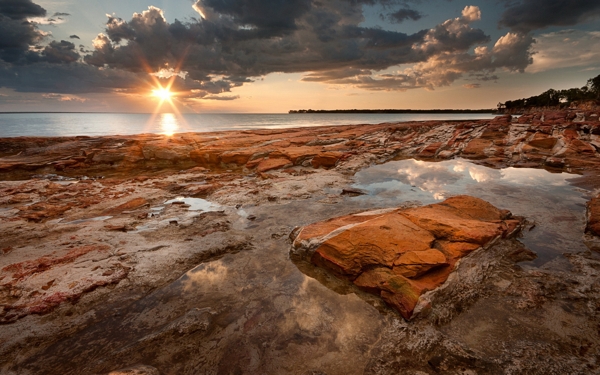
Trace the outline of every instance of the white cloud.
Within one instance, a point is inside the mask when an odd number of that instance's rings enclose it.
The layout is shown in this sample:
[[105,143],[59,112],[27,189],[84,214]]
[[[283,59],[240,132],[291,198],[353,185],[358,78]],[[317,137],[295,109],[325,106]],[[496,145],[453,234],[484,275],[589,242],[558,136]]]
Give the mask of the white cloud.
[[481,12],[478,6],[467,6],[463,9],[462,14],[463,17],[467,22],[471,22],[476,21],[481,19]]
[[533,64],[526,68],[527,72],[534,73],[554,69],[572,67],[579,67],[596,66],[600,60],[600,31],[562,30],[561,31],[543,34],[535,37],[537,42],[534,46]]

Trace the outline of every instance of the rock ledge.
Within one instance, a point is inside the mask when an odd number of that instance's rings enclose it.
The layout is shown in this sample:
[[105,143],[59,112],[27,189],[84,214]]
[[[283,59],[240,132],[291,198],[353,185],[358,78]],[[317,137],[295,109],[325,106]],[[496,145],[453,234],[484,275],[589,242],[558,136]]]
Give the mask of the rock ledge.
[[480,199],[468,196],[456,196],[439,203],[416,208],[370,211],[336,218],[306,226],[293,233],[294,238],[291,253],[331,272],[337,276],[349,280],[362,290],[379,296],[406,319],[410,318],[421,294],[441,286],[453,270],[458,260],[475,250],[491,246],[497,239],[514,236],[522,227],[523,219],[514,217],[508,211],[499,209]]

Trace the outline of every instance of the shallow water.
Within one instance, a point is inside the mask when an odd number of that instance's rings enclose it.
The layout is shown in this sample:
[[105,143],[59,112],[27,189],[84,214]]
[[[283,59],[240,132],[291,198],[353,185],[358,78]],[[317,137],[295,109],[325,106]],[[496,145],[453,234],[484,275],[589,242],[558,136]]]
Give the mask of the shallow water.
[[[147,218],[156,218],[158,219],[141,226],[137,226],[132,233],[139,233],[147,231],[151,231],[166,227],[170,225],[182,225],[187,226],[192,224],[194,219],[200,216],[201,213],[227,210],[228,208],[201,198],[185,197],[181,196],[167,201],[161,206],[151,207]],[[163,218],[166,210],[172,205],[180,205],[188,210],[185,213],[176,215],[171,213]]]
[[[560,267],[561,252],[583,250],[584,206],[589,192],[572,187],[567,180],[574,175],[554,174],[541,170],[506,168],[498,171],[462,160],[454,160],[435,163],[405,160],[373,166],[357,173],[354,187],[366,190],[369,194],[353,197],[340,197],[338,204],[320,203],[321,196],[285,204],[240,207],[231,218],[233,230],[252,236],[252,248],[198,265],[173,282],[129,303],[106,306],[104,311],[97,312],[98,320],[81,331],[55,344],[38,357],[31,359],[27,368],[33,371],[52,368],[54,373],[100,373],[137,363],[146,363],[160,367],[165,374],[185,373],[228,374],[233,373],[328,374],[362,374],[382,333],[402,320],[375,299],[368,302],[354,294],[331,276],[314,274],[299,269],[289,258],[289,243],[286,238],[294,227],[362,210],[397,206],[409,201],[419,201],[426,205],[456,194],[474,195],[536,223],[535,229],[525,232],[522,241],[539,255],[529,266]],[[200,214],[187,211],[186,215]]]
[[200,198],[184,197],[179,197],[165,202],[165,205],[172,204],[183,204],[188,206],[188,210],[193,211],[202,211],[206,212],[213,211],[218,211],[224,208],[220,205]]
[[464,194],[481,198],[500,208],[510,210],[514,215],[523,216],[534,226],[529,230],[525,230],[520,240],[530,249],[536,252],[538,256],[530,265],[542,266],[552,261],[562,262],[561,254],[565,252],[579,252],[587,249],[582,240],[585,223],[585,203],[590,197],[590,192],[571,185],[567,180],[579,176],[566,173],[551,173],[545,170],[528,168],[506,168],[498,170],[474,164],[466,160],[460,159],[436,162],[417,161],[411,160],[394,161],[364,169],[356,174],[354,187],[367,191],[368,194],[354,198],[359,201],[374,203],[383,207],[390,207],[406,201],[419,201],[424,204],[439,202],[450,196]]
[[76,220],[69,222],[61,222],[61,224],[78,224],[90,222],[100,221],[104,221],[109,219],[113,217],[111,216],[101,216],[97,217],[89,218]]

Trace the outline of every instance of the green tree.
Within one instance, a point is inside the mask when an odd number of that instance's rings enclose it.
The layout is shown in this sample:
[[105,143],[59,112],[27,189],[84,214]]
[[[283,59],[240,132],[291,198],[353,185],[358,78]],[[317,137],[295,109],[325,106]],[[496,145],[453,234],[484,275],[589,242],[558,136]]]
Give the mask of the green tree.
[[587,84],[588,90],[594,94],[596,98],[600,98],[600,75],[597,76],[593,78],[590,78],[587,82]]

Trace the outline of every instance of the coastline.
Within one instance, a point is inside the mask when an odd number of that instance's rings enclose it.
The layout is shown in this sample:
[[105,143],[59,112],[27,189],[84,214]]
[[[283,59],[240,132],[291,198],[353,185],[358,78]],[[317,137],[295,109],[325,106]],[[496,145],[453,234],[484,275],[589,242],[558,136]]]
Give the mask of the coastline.
[[[313,265],[293,263],[288,255],[293,228],[370,209],[350,197],[362,193],[349,187],[357,171],[394,160],[413,159],[430,162],[459,158],[489,168],[534,168],[582,175],[573,184],[593,188],[600,172],[598,113],[584,113],[582,121],[565,111],[530,114],[519,117],[499,116],[491,120],[435,121],[263,130],[118,136],[0,138],[0,218],[2,225],[0,245],[1,321],[4,333],[0,339],[0,370],[32,374],[48,368],[55,372],[106,373],[138,363],[181,372],[221,365],[224,372],[246,367],[250,348],[260,348],[261,370],[269,373],[285,363],[291,374],[309,365],[315,368],[335,357],[333,373],[358,371],[392,373],[397,360],[410,370],[478,368],[492,373],[510,364],[527,373],[543,353],[545,370],[586,369],[587,358],[562,350],[586,339],[590,354],[599,351],[600,342],[588,336],[589,328],[600,323],[596,315],[586,313],[587,305],[600,303],[595,272],[587,272],[599,264],[593,252],[570,254],[566,258],[573,270],[560,272],[517,265],[532,254],[514,239],[499,239],[495,245],[463,259],[443,287],[424,295],[418,315],[406,322],[377,298],[350,288]],[[467,310],[487,322],[486,313],[504,323],[484,339],[491,349],[483,352],[470,342],[460,341],[461,335],[479,342],[483,337],[462,335],[469,325]],[[537,316],[553,315],[566,321],[584,315],[574,329],[556,328],[569,333],[560,339],[548,331],[534,333]],[[206,200],[216,205],[214,209],[194,213],[185,203],[166,203],[180,196]],[[411,349],[411,339],[425,342],[428,350]],[[514,347],[529,348],[520,359],[514,359]],[[182,304],[166,304],[175,289]],[[91,348],[99,354],[91,361],[82,354]],[[503,315],[520,321],[506,327]],[[590,229],[598,214],[589,210]],[[469,348],[469,354],[456,350],[457,344]],[[516,300],[520,303],[512,312],[508,306]],[[587,238],[593,250],[597,237]],[[444,364],[433,362],[431,358],[444,358]],[[502,342],[511,342],[512,348],[502,348]],[[346,335],[343,345],[338,342],[342,332]],[[206,305],[194,305],[192,301],[206,301]],[[568,297],[579,293],[576,303]],[[323,293],[323,285],[335,292]],[[567,303],[571,312],[559,308]],[[184,351],[186,360],[177,362]]]
[[424,110],[412,109],[352,109],[320,110],[315,110],[309,109],[307,110],[302,109],[298,110],[289,110],[288,114],[305,114],[309,113],[322,114],[458,114],[497,113],[498,111],[494,109],[428,109]]

